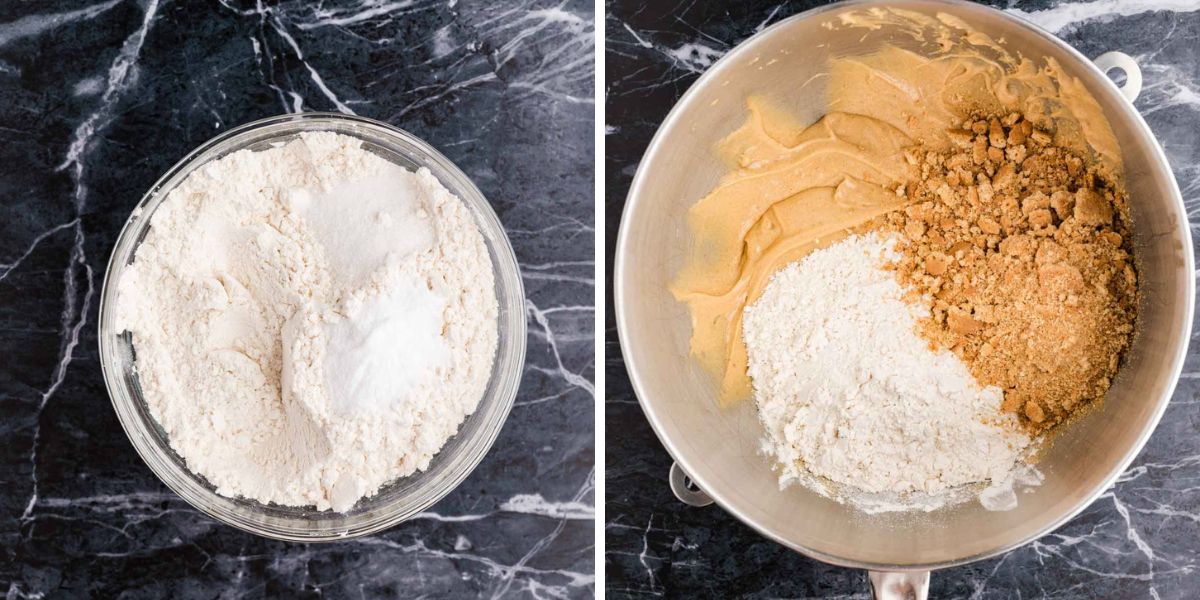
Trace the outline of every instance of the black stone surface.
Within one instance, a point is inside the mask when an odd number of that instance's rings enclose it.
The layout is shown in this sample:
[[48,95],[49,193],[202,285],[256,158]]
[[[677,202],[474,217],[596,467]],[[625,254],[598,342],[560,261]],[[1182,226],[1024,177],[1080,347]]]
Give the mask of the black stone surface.
[[[1069,524],[1042,539],[999,558],[935,573],[931,598],[1195,598],[1200,592],[1200,385],[1200,360],[1194,347],[1170,407],[1149,444],[1115,486]],[[653,434],[628,383],[610,310],[606,322],[606,443],[605,586],[608,598],[677,597],[774,597],[869,598],[864,573],[821,564],[766,540],[715,506],[698,509],[677,502],[665,482],[671,460]],[[628,0],[608,0],[606,15],[606,246],[611,257],[624,198],[643,151],[666,113],[702,71],[729,49],[763,27],[822,2],[739,2],[695,1],[651,3]],[[1191,212],[1200,207],[1200,4],[1149,0],[1064,2],[995,2],[1032,20],[1092,57],[1116,48],[1136,57],[1146,85],[1136,104],[1165,149]]]
[[[594,6],[586,0],[312,2],[86,1],[8,2],[0,13],[0,396],[0,594],[10,598],[458,597],[467,596],[587,597],[594,595],[594,203]],[[116,233],[150,183],[194,147],[228,128],[262,117],[299,110],[338,110],[389,121],[430,141],[474,179],[497,210],[522,261],[530,329],[527,367],[517,403],[493,449],[461,487],[413,521],[364,539],[320,546],[273,542],[239,532],[198,513],[163,486],[140,460],[119,426],[104,387],[97,356],[96,322],[100,285]]]

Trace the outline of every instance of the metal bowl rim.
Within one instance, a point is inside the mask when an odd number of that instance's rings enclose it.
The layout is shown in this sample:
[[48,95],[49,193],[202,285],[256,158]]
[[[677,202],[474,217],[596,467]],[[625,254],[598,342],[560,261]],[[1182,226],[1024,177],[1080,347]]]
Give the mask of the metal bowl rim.
[[[692,468],[687,456],[679,452],[666,435],[643,388],[635,364],[626,357],[626,370],[640,405],[657,437],[669,454],[721,508],[765,537],[801,553],[826,563],[847,567],[889,571],[923,571],[962,565],[996,556],[1027,544],[1057,529],[1089,506],[1113,484],[1140,452],[1160,421],[1172,397],[1183,367],[1192,327],[1195,299],[1195,279],[1188,277],[1186,287],[1191,309],[1186,311],[1182,329],[1184,334],[1170,370],[1171,381],[1136,441],[1101,483],[1069,509],[1036,532],[986,551],[942,562],[903,565],[867,562],[823,553],[790,541],[731,509],[723,491],[712,486]],[[614,253],[613,299],[619,340],[626,340],[630,325],[621,304],[628,239],[628,220],[637,201],[647,175],[645,158],[656,152],[663,143],[666,134],[681,118],[684,106],[715,78],[720,66],[732,62],[748,51],[751,42],[765,37],[795,22],[854,7],[877,6],[887,8],[891,3],[884,0],[846,0],[808,10],[782,20],[743,40],[706,70],[675,103],[649,143],[627,193]],[[913,0],[934,6],[979,8],[1027,30],[1049,42],[1085,68],[1090,69],[1110,92],[1121,98],[1120,106],[1125,118],[1132,120],[1138,133],[1147,141],[1159,166],[1173,175],[1163,149],[1139,112],[1121,94],[1119,88],[1093,62],[1067,43],[1033,23],[993,8],[960,0]],[[1182,197],[1175,178],[1170,176],[1168,184],[1179,219],[1178,233],[1184,249],[1186,272],[1194,272],[1191,234]]]

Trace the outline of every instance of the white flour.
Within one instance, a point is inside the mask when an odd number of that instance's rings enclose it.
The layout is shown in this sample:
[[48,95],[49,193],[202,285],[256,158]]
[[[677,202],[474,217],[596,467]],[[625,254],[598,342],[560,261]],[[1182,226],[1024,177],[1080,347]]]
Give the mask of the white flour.
[[1011,484],[1012,474],[1031,441],[1010,415],[999,413],[1003,393],[996,387],[980,388],[962,361],[948,351],[933,351],[914,329],[924,310],[902,300],[904,291],[884,263],[895,259],[890,243],[871,235],[851,238],[811,254],[776,274],[758,301],[746,309],[744,327],[756,402],[767,433],[766,450],[781,463],[780,485],[795,480],[871,511],[934,507],[961,499],[962,486],[979,483]]
[[307,133],[292,142],[260,152],[241,151],[204,166],[173,190],[152,218],[151,229],[118,289],[117,326],[132,333],[139,379],[148,407],[190,469],[208,479],[221,494],[280,504],[343,511],[391,480],[422,470],[478,404],[488,380],[497,344],[497,303],[488,251],[468,209],[425,169],[413,173],[361,148],[358,139],[331,133]]

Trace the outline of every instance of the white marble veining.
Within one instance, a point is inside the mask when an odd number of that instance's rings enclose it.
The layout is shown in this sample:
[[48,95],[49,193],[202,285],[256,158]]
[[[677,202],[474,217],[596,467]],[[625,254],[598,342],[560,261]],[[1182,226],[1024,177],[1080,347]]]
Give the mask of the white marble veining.
[[[1009,598],[1191,598],[1200,584],[1200,403],[1200,350],[1193,348],[1167,413],[1139,457],[1097,501],[1059,530],[1001,557],[935,573],[932,597],[979,600]],[[620,427],[627,452],[616,452],[617,471],[608,475],[606,523],[607,589],[610,598],[716,594],[721,589],[757,597],[822,598],[870,598],[862,572],[830,566],[794,555],[753,533],[717,507],[694,509],[676,504],[666,487],[665,474],[670,463],[646,425],[622,369],[610,324],[606,404],[610,429]],[[1135,104],[1160,142],[1177,178],[1189,216],[1200,215],[1200,62],[1200,3],[1183,0],[996,1],[992,4],[1058,34],[1089,57],[1117,49],[1134,56],[1145,77],[1143,91]],[[738,43],[772,23],[819,3],[749,3],[739,15],[704,8],[703,2],[682,2],[677,24],[661,25],[647,19],[640,5],[611,0],[607,19],[609,65],[622,65],[610,83],[606,130],[607,144],[618,153],[608,159],[627,185],[642,149],[670,105],[705,67]],[[609,191],[610,221],[624,191]]]
[[79,9],[61,12],[38,14],[26,16],[0,25],[0,48],[16,40],[36,36],[66,23],[91,19],[111,9],[122,0],[109,0],[94,5]]
[[[72,597],[87,584],[92,596],[164,597],[189,589],[216,597],[392,597],[401,592],[436,597],[580,598],[594,593],[592,521],[596,518],[592,442],[594,306],[591,152],[594,20],[589,3],[528,0],[497,2],[321,2],[234,0],[186,6],[176,0],[109,1],[52,11],[23,6],[24,15],[0,24],[0,85],[21,118],[0,123],[9,159],[31,156],[45,165],[0,175],[7,186],[29,187],[33,205],[11,197],[0,202],[8,237],[0,241],[0,284],[23,304],[0,308],[0,349],[13,359],[0,370],[0,401],[10,413],[0,432],[20,461],[5,467],[6,494],[0,494],[0,535],[15,561],[0,561],[0,592],[11,598]],[[459,489],[403,526],[357,541],[311,546],[265,541],[219,524],[164,489],[134,455],[105,398],[95,347],[96,301],[107,253],[124,216],[154,179],[185,152],[219,130],[274,113],[332,109],[391,121],[431,141],[465,170],[498,208],[525,271],[529,328],[528,362],[516,406],[491,453]],[[31,48],[66,52],[38,61]]]
[[1061,2],[1049,8],[1026,10],[1015,7],[1006,8],[1007,12],[1026,19],[1051,32],[1059,33],[1083,23],[1092,22],[1108,23],[1120,17],[1134,16],[1150,12],[1164,11],[1177,12],[1191,12],[1200,11],[1200,6],[1193,0],[1093,0],[1084,2]]

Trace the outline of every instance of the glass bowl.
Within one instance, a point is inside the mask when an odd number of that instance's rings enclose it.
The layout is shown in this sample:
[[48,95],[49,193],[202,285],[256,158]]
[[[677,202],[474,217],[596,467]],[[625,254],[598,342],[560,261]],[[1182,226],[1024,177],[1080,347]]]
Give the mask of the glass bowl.
[[[370,534],[395,525],[434,504],[463,481],[491,447],[512,407],[522,372],[526,340],[523,287],[515,255],[499,219],[476,186],[453,163],[428,144],[409,133],[378,121],[332,113],[308,113],[268,118],[237,127],[201,145],[164,174],[141,199],[119,235],[105,274],[99,316],[99,347],[105,383],[119,419],[132,444],[156,476],[192,506],[222,522],[254,534],[282,540],[308,542],[336,540]],[[221,496],[207,480],[186,468],[184,460],[170,447],[166,433],[153,418],[142,395],[135,367],[135,351],[130,334],[114,330],[117,284],[150,227],[150,217],[170,192],[198,167],[240,149],[262,150],[310,131],[331,131],[359,138],[366,149],[410,170],[426,167],[471,210],[487,246],[495,274],[495,287],[498,303],[498,347],[489,382],[476,410],[462,423],[425,470],[391,482],[344,513],[317,510],[313,507],[291,507]]]

